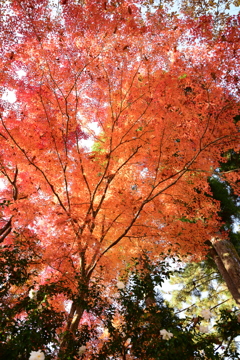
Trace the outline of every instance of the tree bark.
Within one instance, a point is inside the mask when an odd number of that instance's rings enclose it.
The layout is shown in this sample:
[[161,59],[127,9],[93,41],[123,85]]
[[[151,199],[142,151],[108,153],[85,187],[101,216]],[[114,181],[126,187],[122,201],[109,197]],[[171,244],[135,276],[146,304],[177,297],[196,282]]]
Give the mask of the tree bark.
[[240,307],[240,258],[236,250],[231,242],[227,240],[222,240],[218,241],[213,239],[212,244],[212,250],[209,252],[217,266],[219,271],[227,285],[229,291],[233,297],[238,307]]
[[10,232],[11,232],[12,228],[12,216],[8,221],[0,230],[0,243],[2,243]]
[[[77,302],[73,301],[68,317],[67,324],[66,323],[65,333],[61,341],[60,346],[60,352],[58,353],[65,353],[66,349],[67,349],[68,343],[70,338],[74,339],[76,335],[80,321],[85,310],[84,301],[83,301],[86,297],[88,292],[86,288],[85,291],[80,291],[78,298],[79,298]],[[79,303],[79,299],[81,299],[81,306]]]
[[69,340],[69,336],[73,338],[74,340],[76,333],[76,332],[84,311],[85,310],[84,307],[77,305],[73,302],[71,308],[68,318],[68,320],[66,328],[66,332],[64,335],[60,344],[60,353],[64,353],[67,347]]

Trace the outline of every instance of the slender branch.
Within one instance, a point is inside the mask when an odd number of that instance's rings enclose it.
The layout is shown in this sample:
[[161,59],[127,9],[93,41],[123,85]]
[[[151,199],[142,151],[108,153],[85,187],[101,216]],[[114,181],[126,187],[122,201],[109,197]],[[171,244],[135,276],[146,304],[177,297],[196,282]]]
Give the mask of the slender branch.
[[13,142],[17,147],[24,155],[31,165],[35,167],[35,169],[39,171],[42,175],[51,189],[53,193],[56,197],[57,198],[60,205],[67,214],[69,215],[69,214],[66,208],[62,202],[59,196],[54,187],[43,170],[30,159],[26,152],[18,143],[7,128],[3,120],[1,115],[0,114],[0,118],[4,128],[10,137]]
[[230,298],[227,299],[216,305],[210,308],[210,310],[212,310],[217,307],[230,300],[232,299]]
[[12,216],[3,227],[4,228],[0,229],[0,242],[1,244],[10,232],[11,232],[12,228]]
[[192,307],[196,307],[196,305],[194,304],[191,305],[183,309],[176,312],[175,311],[175,315],[187,310],[191,308]]

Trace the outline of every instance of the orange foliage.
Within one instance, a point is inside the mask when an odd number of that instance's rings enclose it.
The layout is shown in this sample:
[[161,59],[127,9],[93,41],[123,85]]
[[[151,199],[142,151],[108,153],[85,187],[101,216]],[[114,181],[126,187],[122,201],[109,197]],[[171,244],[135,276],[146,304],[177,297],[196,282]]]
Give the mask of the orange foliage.
[[[56,9],[50,8],[47,1],[29,0],[24,2],[14,1],[1,26],[3,46],[1,50],[1,94],[7,90],[15,91],[16,103],[1,99],[1,152],[0,156],[2,176],[8,185],[1,190],[2,197],[11,201],[11,205],[2,210],[4,219],[12,218],[12,228],[19,232],[29,227],[40,239],[47,271],[52,268],[55,278],[64,278],[74,283],[73,276],[77,270],[88,280],[100,264],[107,266],[106,281],[114,277],[124,261],[146,249],[154,256],[169,249],[178,254],[191,254],[195,260],[204,254],[206,241],[211,239],[218,230],[218,203],[205,195],[209,193],[207,179],[217,167],[224,151],[233,148],[239,151],[239,129],[232,119],[236,115],[239,92],[236,79],[238,69],[237,38],[239,27],[229,24],[219,37],[212,37],[210,18],[194,20],[166,16],[162,10],[142,15],[141,10],[129,1],[108,4],[101,1],[87,1],[81,5],[72,0],[62,2]],[[85,144],[87,139],[95,143],[93,147]],[[17,195],[12,196],[14,189]]]

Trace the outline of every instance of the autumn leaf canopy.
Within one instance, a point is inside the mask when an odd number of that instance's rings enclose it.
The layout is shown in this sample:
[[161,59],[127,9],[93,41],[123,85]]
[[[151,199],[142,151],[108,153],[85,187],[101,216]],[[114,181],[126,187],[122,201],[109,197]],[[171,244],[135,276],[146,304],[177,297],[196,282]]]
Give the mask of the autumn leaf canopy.
[[[30,234],[37,239],[38,251],[44,256],[42,277],[71,278],[79,268],[84,276],[89,278],[98,265],[106,265],[109,269],[106,276],[112,277],[123,262],[145,250],[153,257],[169,249],[178,254],[191,254],[192,259],[200,258],[206,249],[206,242],[215,237],[219,229],[218,202],[212,199],[207,178],[217,172],[220,161],[224,161],[224,154],[229,148],[239,151],[239,125],[234,119],[238,114],[239,86],[238,19],[230,19],[218,34],[214,33],[212,17],[204,16],[194,20],[187,17],[169,16],[160,8],[152,12],[144,12],[140,2],[122,1],[118,2],[90,1],[83,3],[64,1],[56,5],[46,1],[29,0],[1,3],[1,35],[0,132],[1,198],[9,205],[2,207],[2,227],[11,234],[1,239],[8,243],[13,242],[16,232],[23,241]],[[230,172],[228,180],[235,182],[237,177]]]

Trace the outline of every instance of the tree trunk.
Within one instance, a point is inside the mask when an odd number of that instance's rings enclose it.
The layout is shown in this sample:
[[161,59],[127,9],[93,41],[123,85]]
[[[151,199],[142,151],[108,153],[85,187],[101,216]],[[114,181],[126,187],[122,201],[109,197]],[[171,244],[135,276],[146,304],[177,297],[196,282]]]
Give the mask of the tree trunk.
[[212,243],[213,249],[209,252],[217,266],[220,273],[225,281],[229,291],[233,297],[237,305],[240,307],[240,258],[236,250],[231,242],[227,240],[219,240],[221,241],[214,240]]
[[60,346],[60,353],[64,353],[67,347],[69,341],[69,337],[73,339],[75,338],[76,332],[84,311],[85,310],[84,306],[78,305],[73,302],[71,306],[71,307],[66,327],[66,332],[63,337]]
[[73,338],[74,340],[76,332],[78,328],[78,326],[82,316],[85,309],[83,307],[79,306],[77,306],[73,303],[71,307],[71,308],[66,329],[66,333],[64,335],[60,344],[60,350],[59,354],[61,353],[65,353],[69,340],[69,336]]

